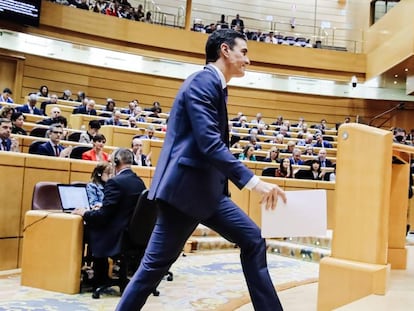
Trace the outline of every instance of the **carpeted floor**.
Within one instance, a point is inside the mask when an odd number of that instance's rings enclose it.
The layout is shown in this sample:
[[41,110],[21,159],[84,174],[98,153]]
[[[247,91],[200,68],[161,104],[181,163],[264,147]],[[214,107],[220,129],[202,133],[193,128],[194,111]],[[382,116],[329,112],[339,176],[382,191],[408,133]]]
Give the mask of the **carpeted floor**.
[[[250,300],[241,269],[238,250],[232,250],[216,253],[190,254],[185,257],[180,257],[170,270],[174,273],[174,281],[170,282],[164,281],[160,284],[159,289],[162,294],[158,297],[150,296],[146,305],[143,310],[160,311],[207,310],[233,310]],[[89,311],[114,310],[120,296],[104,295],[98,300],[92,299],[90,293],[85,293],[74,295],[69,295],[20,286],[20,273],[0,276],[0,311],[21,311],[25,310],[36,311]],[[316,281],[318,276],[319,264],[268,254],[268,263],[271,275],[275,285],[280,290]]]

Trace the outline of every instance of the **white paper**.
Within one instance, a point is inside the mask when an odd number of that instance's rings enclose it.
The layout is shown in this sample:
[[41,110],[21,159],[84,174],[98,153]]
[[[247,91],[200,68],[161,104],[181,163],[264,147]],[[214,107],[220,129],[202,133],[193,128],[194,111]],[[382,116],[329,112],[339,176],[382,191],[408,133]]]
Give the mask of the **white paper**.
[[325,236],[327,231],[327,213],[326,190],[321,189],[319,190],[308,190],[286,191],[287,199],[286,205],[279,199],[275,210],[267,209],[262,204],[262,237],[267,238],[276,237]]

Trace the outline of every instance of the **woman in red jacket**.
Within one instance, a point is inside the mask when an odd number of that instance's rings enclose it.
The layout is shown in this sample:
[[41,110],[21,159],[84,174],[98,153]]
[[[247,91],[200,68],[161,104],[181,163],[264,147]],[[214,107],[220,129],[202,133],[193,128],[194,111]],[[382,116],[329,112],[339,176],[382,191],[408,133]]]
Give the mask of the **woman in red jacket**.
[[101,161],[108,162],[109,160],[109,155],[105,152],[103,150],[106,140],[105,136],[101,134],[97,134],[92,138],[93,144],[93,146],[91,150],[87,151],[82,154],[82,160]]

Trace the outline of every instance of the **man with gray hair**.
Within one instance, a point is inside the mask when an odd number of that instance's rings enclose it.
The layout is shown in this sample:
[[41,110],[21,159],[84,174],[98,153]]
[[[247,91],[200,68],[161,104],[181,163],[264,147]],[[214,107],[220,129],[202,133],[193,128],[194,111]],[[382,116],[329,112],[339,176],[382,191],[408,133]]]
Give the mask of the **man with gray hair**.
[[32,94],[29,94],[28,102],[24,105],[18,108],[17,110],[22,113],[32,114],[39,115],[44,115],[44,113],[38,108],[36,106],[37,101],[38,97],[35,93],[30,93]]

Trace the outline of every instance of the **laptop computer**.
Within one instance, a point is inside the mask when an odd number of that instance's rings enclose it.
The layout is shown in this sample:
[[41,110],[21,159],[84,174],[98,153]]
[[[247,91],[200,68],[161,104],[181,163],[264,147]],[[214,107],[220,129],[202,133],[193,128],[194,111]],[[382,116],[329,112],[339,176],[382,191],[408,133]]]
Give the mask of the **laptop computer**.
[[61,204],[63,212],[70,213],[76,208],[84,208],[89,209],[89,202],[87,193],[86,189],[86,185],[82,184],[58,184],[57,186]]

